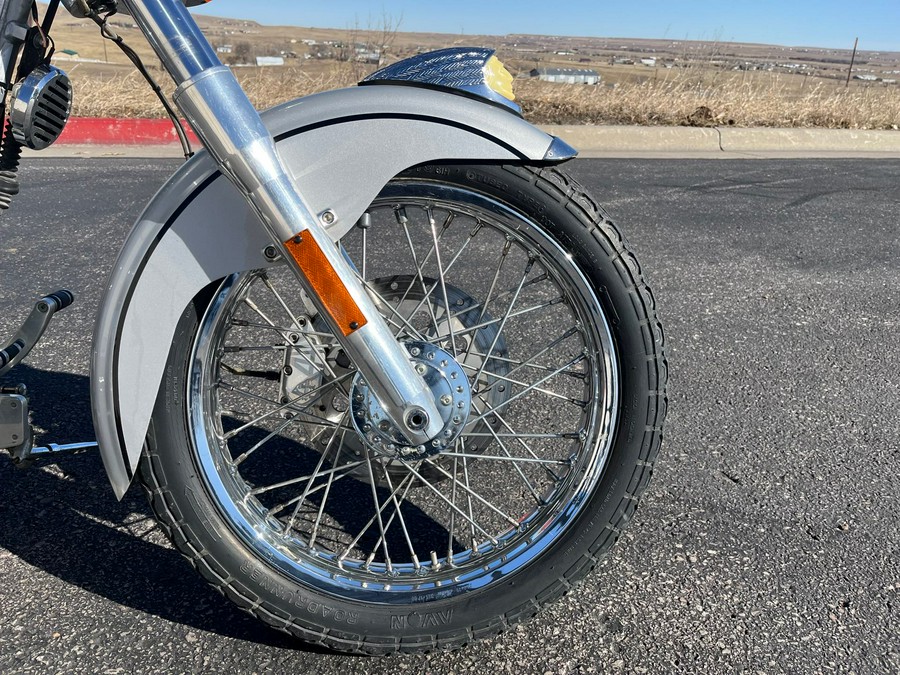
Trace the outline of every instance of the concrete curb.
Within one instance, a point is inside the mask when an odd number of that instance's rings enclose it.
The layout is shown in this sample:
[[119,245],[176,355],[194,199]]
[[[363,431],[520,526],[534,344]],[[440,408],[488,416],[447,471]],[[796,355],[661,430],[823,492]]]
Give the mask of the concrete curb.
[[541,127],[579,149],[582,157],[703,156],[727,158],[768,157],[900,157],[900,131],[877,130],[813,129],[655,127],[612,126],[547,125]]
[[[544,125],[542,129],[561,138],[580,151],[581,157],[684,158],[798,158],[879,157],[900,158],[900,131],[804,129],[658,127],[567,125]],[[36,156],[86,156],[179,157],[180,149],[171,123],[164,119],[72,118],[58,143]],[[191,131],[191,140],[198,147],[199,143]]]
[[[67,124],[63,133],[56,143],[60,145],[157,145],[178,144],[178,138],[173,125],[169,119],[129,119],[107,118],[71,118]],[[196,136],[186,124],[185,126],[188,136],[193,144],[200,144]]]

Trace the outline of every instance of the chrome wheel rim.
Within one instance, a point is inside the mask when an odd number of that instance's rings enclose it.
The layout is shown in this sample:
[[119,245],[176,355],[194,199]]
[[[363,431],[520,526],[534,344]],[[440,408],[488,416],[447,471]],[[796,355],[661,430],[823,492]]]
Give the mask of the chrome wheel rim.
[[418,602],[485,587],[513,574],[548,550],[584,509],[605,468],[615,430],[618,404],[618,365],[609,326],[599,298],[569,254],[537,224],[498,201],[468,189],[424,182],[392,183],[370,209],[371,227],[358,228],[341,241],[385,317],[402,341],[433,344],[455,356],[473,389],[464,431],[441,453],[410,459],[375,451],[348,418],[352,409],[348,398],[355,372],[283,269],[256,270],[228,278],[204,314],[189,365],[189,424],[200,473],[222,516],[255,557],[302,585],[339,596],[375,602]]

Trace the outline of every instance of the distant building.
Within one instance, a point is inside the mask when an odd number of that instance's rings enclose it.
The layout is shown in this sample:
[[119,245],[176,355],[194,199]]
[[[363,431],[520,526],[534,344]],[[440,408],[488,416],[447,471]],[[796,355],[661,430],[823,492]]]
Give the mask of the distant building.
[[657,58],[643,58],[639,61],[645,66],[650,67],[656,67],[657,63]]
[[596,85],[600,83],[601,77],[597,71],[590,69],[560,68],[539,68],[533,69],[530,73],[530,77],[539,79],[543,81],[573,84],[581,84]]
[[285,66],[285,58],[278,56],[279,57],[269,56],[256,56],[256,62],[257,66],[262,67],[281,66]]
[[229,54],[233,53],[234,49],[232,45],[221,45],[216,48],[217,53],[224,54]]
[[359,62],[371,64],[380,64],[381,58],[381,52],[378,50],[373,50],[362,47],[355,48],[355,59]]

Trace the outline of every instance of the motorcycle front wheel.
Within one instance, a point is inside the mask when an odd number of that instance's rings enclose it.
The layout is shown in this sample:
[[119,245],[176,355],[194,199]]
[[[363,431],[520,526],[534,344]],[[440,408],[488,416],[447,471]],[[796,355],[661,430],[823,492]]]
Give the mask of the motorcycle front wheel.
[[206,289],[184,313],[174,341],[139,474],[157,517],[176,546],[213,586],[251,614],[306,641],[347,652],[378,654],[455,647],[516,625],[568,590],[600,561],[633,514],[657,458],[666,409],[664,340],[653,298],[637,262],[616,227],[573,179],[556,168],[440,165],[415,168],[392,180],[341,244],[385,318],[446,408],[447,430],[426,446],[405,448],[372,412],[364,381],[284,265],[235,275]]

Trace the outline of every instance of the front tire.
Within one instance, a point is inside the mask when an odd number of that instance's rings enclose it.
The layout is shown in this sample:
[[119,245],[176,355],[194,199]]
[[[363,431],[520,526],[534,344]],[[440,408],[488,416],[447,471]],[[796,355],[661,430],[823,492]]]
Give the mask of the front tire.
[[666,409],[664,340],[652,294],[621,234],[584,190],[560,169],[513,166],[428,166],[410,170],[390,183],[369,210],[370,218],[342,241],[386,318],[403,340],[433,347],[466,374],[473,392],[459,438],[428,459],[407,459],[365,439],[348,420],[347,397],[355,371],[285,271],[276,268],[236,275],[202,293],[186,311],[177,331],[139,474],[156,514],[175,544],[209,582],[250,613],[305,640],[345,652],[382,653],[452,647],[507,629],[566,592],[608,552],[648,483],[659,448]]

